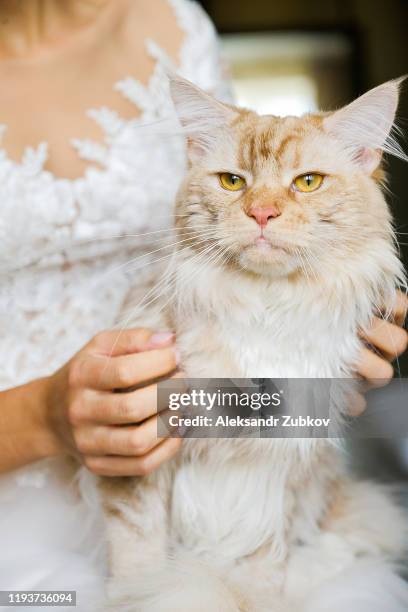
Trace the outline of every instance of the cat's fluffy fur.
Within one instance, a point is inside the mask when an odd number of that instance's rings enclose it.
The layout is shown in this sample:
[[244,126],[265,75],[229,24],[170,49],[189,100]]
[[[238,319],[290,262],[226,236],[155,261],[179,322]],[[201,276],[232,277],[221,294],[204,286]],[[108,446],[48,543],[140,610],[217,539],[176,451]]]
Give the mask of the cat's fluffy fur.
[[[178,116],[188,139],[190,169],[178,195],[176,218],[183,244],[176,253],[170,270],[171,312],[185,371],[195,377],[338,377],[351,375],[361,346],[357,330],[365,327],[377,306],[391,302],[404,275],[394,247],[390,215],[381,190],[381,149],[402,156],[391,135],[398,98],[398,81],[384,84],[336,113],[282,118],[264,116],[221,104],[186,81],[172,77],[171,90]],[[355,481],[344,472],[340,451],[326,440],[231,439],[227,440],[185,440],[180,455],[147,478],[105,481],[102,486],[110,534],[113,577],[111,609],[144,612],[319,612],[402,612],[408,609],[408,589],[393,566],[406,546],[407,522],[387,490],[376,484]],[[320,189],[312,193],[299,193],[290,186],[295,176],[314,171],[326,176]],[[261,230],[251,215],[252,207],[274,206],[280,214],[263,229],[268,243],[256,241]],[[219,172],[232,172],[246,179],[246,188],[238,192],[228,192],[219,185]]]

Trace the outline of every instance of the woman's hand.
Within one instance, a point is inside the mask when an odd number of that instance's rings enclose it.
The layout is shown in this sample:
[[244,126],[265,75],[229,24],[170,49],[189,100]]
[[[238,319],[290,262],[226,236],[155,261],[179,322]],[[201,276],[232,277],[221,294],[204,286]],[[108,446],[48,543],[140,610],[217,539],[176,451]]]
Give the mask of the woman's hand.
[[[392,379],[394,372],[391,362],[407,350],[408,344],[408,334],[403,328],[408,308],[408,297],[399,291],[390,321],[377,317],[373,317],[371,328],[361,335],[368,346],[362,349],[361,358],[357,366],[357,372],[367,383],[367,389],[385,385]],[[349,412],[354,416],[360,415],[366,409],[366,401],[362,393],[354,397]]]
[[403,328],[404,323],[408,308],[408,299],[406,295],[398,291],[397,299],[392,314],[392,318],[389,322],[378,317],[374,317],[372,323],[371,329],[361,335],[368,345],[370,345],[375,349],[364,348],[361,355],[361,359],[358,365],[358,372],[361,376],[374,384],[376,380],[388,382],[393,376],[394,371],[391,362],[403,353],[408,348],[408,334]]
[[[174,335],[170,333],[157,333],[144,329],[129,329],[121,332],[115,331],[102,332],[95,337],[60,370],[48,379],[47,412],[63,452],[77,456],[90,470],[100,475],[115,476],[146,475],[176,453],[181,443],[179,438],[157,438],[157,386],[148,382],[161,377],[176,375],[177,357],[174,345]],[[135,390],[128,390],[138,385],[145,385]]]

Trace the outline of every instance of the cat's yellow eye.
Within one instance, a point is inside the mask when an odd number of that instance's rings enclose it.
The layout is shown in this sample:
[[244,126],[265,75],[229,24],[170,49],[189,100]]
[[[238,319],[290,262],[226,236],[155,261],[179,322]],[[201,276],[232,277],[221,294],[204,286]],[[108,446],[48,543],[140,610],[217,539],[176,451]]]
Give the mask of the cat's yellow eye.
[[219,176],[220,183],[223,188],[230,191],[237,191],[242,189],[246,184],[245,179],[237,175],[229,173],[220,173]]
[[308,174],[301,175],[295,178],[293,182],[294,188],[298,191],[305,193],[312,192],[318,189],[321,185],[323,181],[323,175],[316,173],[306,173]]

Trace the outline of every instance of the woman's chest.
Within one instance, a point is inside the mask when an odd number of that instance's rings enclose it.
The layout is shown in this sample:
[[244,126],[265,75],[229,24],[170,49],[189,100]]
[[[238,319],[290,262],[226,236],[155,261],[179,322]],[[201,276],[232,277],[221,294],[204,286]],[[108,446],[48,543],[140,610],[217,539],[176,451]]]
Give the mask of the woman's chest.
[[[175,21],[176,15],[167,0],[159,4],[169,34],[154,26],[156,18],[147,1],[143,19],[132,20],[131,37],[123,32],[114,39],[106,38],[104,46],[91,41],[74,53],[64,50],[42,61],[11,64],[0,62],[0,74],[5,92],[0,101],[0,251],[1,271],[41,264],[47,266],[62,261],[66,263],[121,249],[122,243],[117,237],[130,235],[130,240],[169,227],[175,192],[184,172],[184,143],[178,132],[162,60],[171,61],[177,57],[184,34]],[[150,33],[156,40],[146,40]]]
[[184,171],[184,143],[178,138],[164,140],[160,134],[146,128],[138,122],[118,123],[117,117],[106,110],[98,112],[98,117],[111,137],[105,149],[91,142],[80,143],[80,147],[89,161],[96,157],[105,166],[101,169],[92,164],[80,179],[59,179],[43,168],[49,153],[45,143],[34,149],[27,149],[21,164],[16,164],[3,153],[0,159],[1,198],[0,219],[0,257],[3,272],[39,263],[44,266],[73,261],[120,250],[133,244],[142,244],[147,239],[160,247],[161,240],[168,237],[166,230],[171,224],[174,198]]
[[[129,1],[121,0],[113,4],[83,31],[77,24],[61,32],[59,38],[55,32],[41,39],[34,45],[22,46],[18,55],[2,52],[0,59],[0,80],[2,84],[2,94],[0,98],[0,124],[8,125],[2,144],[9,159],[20,163],[29,147],[34,148],[46,141],[49,153],[43,167],[57,177],[72,179],[82,176],[90,162],[76,151],[72,141],[93,142],[103,148],[111,134],[107,133],[102,121],[92,116],[90,109],[109,109],[118,119],[127,122],[143,115],[148,106],[154,113],[158,106],[149,99],[150,80],[154,80],[158,69],[157,54],[151,52],[147,41],[150,37],[169,61],[178,61],[185,34],[178,25],[178,15],[168,0],[158,0],[154,9],[148,0]],[[134,82],[133,90],[139,89],[139,97],[130,95],[129,91],[122,87],[125,75],[131,75]],[[94,163],[101,165],[100,160],[94,159]],[[3,43],[6,49],[7,38]]]

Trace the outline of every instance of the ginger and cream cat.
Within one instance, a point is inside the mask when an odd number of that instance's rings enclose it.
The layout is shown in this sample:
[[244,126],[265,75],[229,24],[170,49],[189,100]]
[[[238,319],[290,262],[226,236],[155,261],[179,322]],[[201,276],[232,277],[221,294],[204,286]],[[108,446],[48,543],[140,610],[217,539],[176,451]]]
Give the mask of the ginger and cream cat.
[[[220,103],[188,82],[174,76],[170,80],[171,95],[188,143],[189,171],[179,191],[175,218],[183,243],[173,255],[166,312],[176,331],[183,367],[190,377],[291,377],[318,378],[351,376],[361,345],[357,330],[364,328],[379,305],[391,302],[404,276],[395,248],[391,217],[382,192],[382,151],[404,157],[392,136],[400,82],[385,83],[336,112],[295,117],[266,116]],[[404,516],[385,489],[374,483],[356,481],[345,472],[341,451],[327,439],[186,439],[178,456],[149,477],[101,483],[111,544],[112,582],[110,609],[144,612],[362,612],[402,612],[408,609],[408,588],[394,568],[406,545],[407,525]]]

